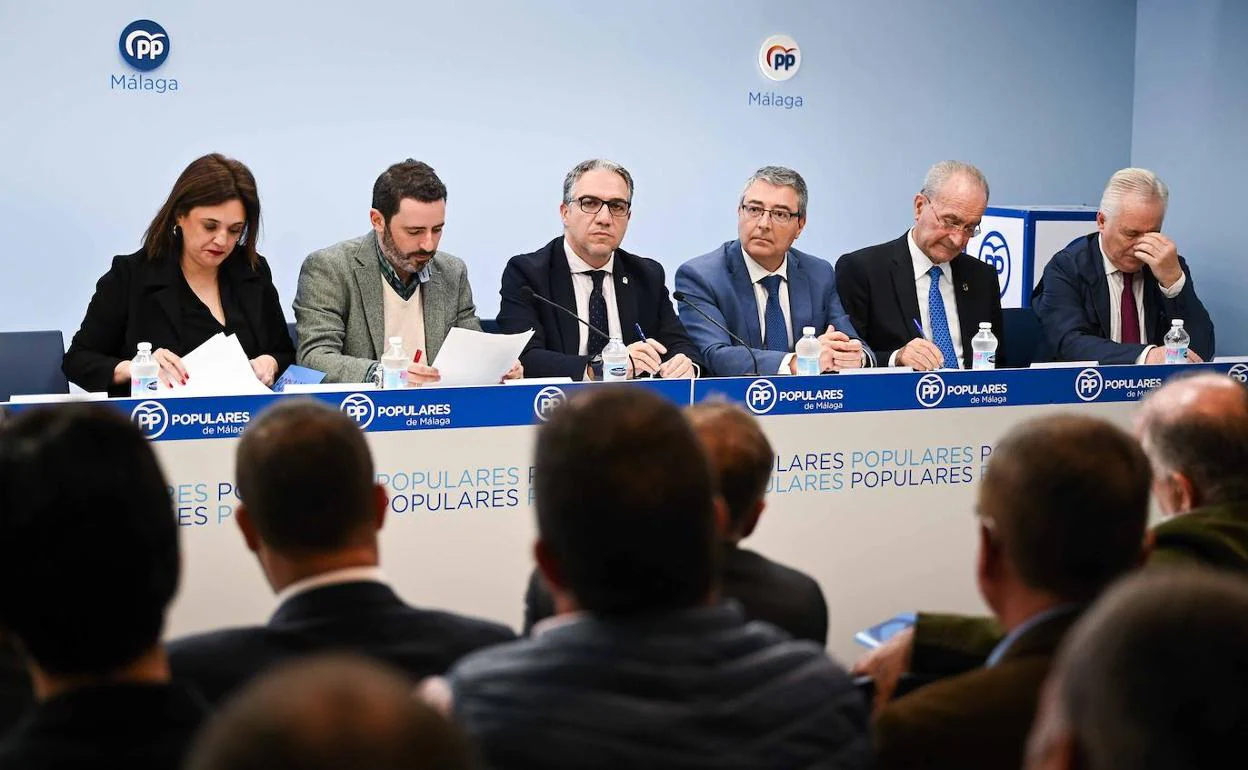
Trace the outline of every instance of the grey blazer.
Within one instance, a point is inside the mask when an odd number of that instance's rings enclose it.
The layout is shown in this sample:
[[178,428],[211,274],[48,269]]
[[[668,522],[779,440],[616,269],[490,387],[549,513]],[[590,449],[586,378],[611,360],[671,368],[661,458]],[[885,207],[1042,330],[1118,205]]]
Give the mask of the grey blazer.
[[[383,275],[377,259],[375,233],[371,230],[366,234],[311,253],[302,264],[293,306],[298,330],[298,364],[327,373],[325,382],[362,382],[384,351]],[[481,331],[464,261],[439,250],[430,262],[430,280],[422,287],[427,361],[433,362],[451,327],[459,327]]]

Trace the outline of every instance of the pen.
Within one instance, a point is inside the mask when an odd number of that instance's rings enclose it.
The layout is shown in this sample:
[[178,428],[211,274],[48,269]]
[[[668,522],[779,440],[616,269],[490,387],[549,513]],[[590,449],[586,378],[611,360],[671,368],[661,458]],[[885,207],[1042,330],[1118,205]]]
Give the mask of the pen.
[[639,338],[639,341],[643,341],[647,339],[647,337],[639,323],[635,322],[634,325],[634,330],[637,334]]
[[918,334],[918,337],[921,338],[926,339],[926,338],[923,332],[921,324],[917,318],[912,318],[912,322]]
[[423,351],[422,349],[418,349],[415,354],[413,359],[413,363],[420,363]]

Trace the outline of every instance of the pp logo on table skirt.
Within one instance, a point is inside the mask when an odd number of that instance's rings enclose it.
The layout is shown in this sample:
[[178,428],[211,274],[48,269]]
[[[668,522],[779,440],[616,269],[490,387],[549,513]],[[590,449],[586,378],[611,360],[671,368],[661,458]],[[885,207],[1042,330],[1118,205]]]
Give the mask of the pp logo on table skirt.
[[168,411],[159,401],[149,400],[140,403],[133,408],[130,419],[145,437],[151,439],[157,438],[164,433],[170,423]]
[[773,408],[778,401],[778,394],[775,386],[770,380],[760,379],[751,383],[747,388],[745,398],[746,404],[750,411],[758,415],[766,414]]
[[946,393],[946,386],[942,377],[936,374],[930,373],[921,377],[916,385],[915,395],[920,405],[926,408],[934,407],[940,404]]
[[1102,393],[1104,386],[1104,381],[1100,372],[1090,367],[1079,372],[1075,380],[1075,387],[1076,395],[1081,401],[1090,402],[1096,400]]
[[547,386],[538,391],[535,397],[533,406],[535,415],[539,420],[544,421],[548,420],[554,410],[565,403],[567,399],[563,390],[554,386]]
[[1228,370],[1228,375],[1239,382],[1248,384],[1248,364],[1241,363],[1237,363]]
[[374,401],[364,393],[352,393],[344,398],[340,405],[340,410],[356,422],[362,430],[367,428],[375,418],[376,412]]

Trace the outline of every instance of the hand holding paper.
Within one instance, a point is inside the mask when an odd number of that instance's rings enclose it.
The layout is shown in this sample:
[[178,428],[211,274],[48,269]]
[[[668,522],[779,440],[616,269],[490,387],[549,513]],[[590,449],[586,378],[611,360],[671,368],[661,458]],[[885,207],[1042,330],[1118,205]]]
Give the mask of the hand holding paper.
[[532,330],[517,334],[490,334],[457,327],[451,329],[433,364],[440,375],[439,385],[482,385],[498,383],[512,370],[525,346],[533,334]]

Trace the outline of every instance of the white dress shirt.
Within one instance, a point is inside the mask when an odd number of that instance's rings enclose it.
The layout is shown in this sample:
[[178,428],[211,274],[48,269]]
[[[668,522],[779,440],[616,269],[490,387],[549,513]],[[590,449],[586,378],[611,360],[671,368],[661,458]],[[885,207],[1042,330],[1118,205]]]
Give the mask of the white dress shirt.
[[[603,269],[608,274],[604,277],[602,291],[607,308],[608,328],[604,330],[611,337],[622,337],[618,307],[614,291],[613,271],[614,251],[602,268],[594,268],[573,252],[565,236],[563,243],[572,276],[572,280],[576,303],[576,313],[583,320],[589,321],[589,302],[593,287],[593,278],[589,273],[596,269]],[[584,324],[578,324],[579,328],[578,355],[587,355],[589,338],[592,333]]]
[[295,596],[320,588],[334,585],[358,582],[365,582],[386,583],[383,573],[379,567],[354,567],[335,570],[310,577],[291,584],[278,593],[276,598],[279,606]]
[[[1098,246],[1101,252],[1108,285],[1110,316],[1110,340],[1117,343],[1122,343],[1121,316],[1121,300],[1124,284],[1123,275],[1106,256],[1102,238],[1098,234]],[[1140,332],[1141,340],[1146,346],[1136,360],[1137,364],[1143,363],[1155,345],[1148,344],[1145,338],[1144,309],[1144,282],[1142,272],[1137,272],[1132,286]],[[1165,297],[1174,298],[1181,292],[1186,282],[1186,274],[1182,273],[1170,288],[1158,286]]]
[[[935,264],[923,253],[914,240],[912,230],[907,232],[907,242],[912,262],[921,324],[924,337],[930,341],[933,337],[928,298],[930,289],[931,277],[928,273]],[[941,272],[938,290],[942,299],[948,324],[950,337],[956,358],[954,362],[944,361],[944,368],[955,369],[962,368],[963,344],[950,264],[947,262],[939,265]],[[899,351],[894,351],[889,360],[889,366],[895,366]]]
[[[760,330],[764,336],[766,332],[765,314],[768,295],[766,287],[760,283],[762,279],[774,274],[781,277],[778,298],[784,318],[788,343],[791,349],[794,343],[794,337],[789,300],[787,269],[788,256],[787,251],[779,267],[770,273],[751,257],[743,245],[742,249],[748,274],[755,294]],[[791,351],[783,358],[777,374],[791,374],[791,361],[795,354]],[[823,330],[817,330],[817,334]]]

